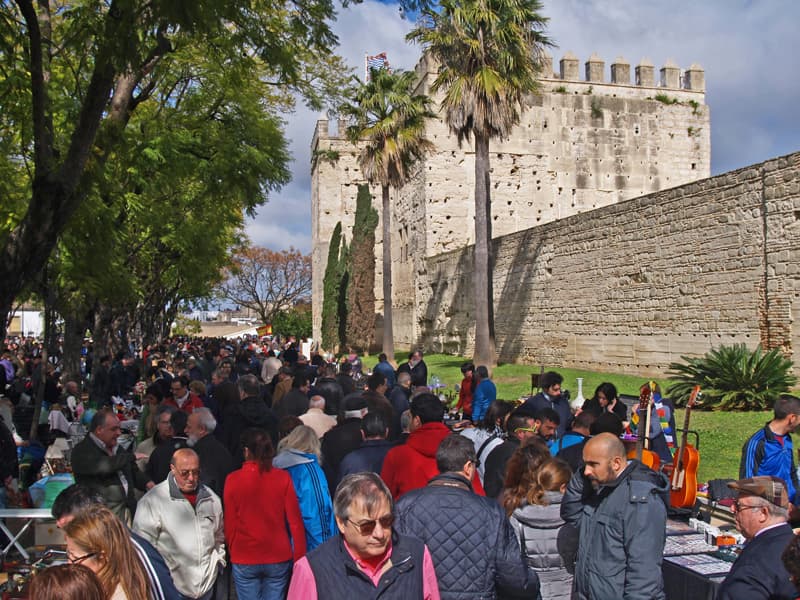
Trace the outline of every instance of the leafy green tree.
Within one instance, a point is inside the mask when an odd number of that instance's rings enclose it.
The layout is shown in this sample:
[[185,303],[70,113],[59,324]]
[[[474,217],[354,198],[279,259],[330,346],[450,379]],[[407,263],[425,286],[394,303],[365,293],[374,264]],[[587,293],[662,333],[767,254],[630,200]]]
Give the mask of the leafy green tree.
[[508,137],[513,126],[519,122],[525,95],[536,90],[543,50],[550,42],[543,32],[547,19],[540,14],[542,4],[537,0],[442,0],[437,8],[423,7],[421,24],[409,33],[408,38],[421,43],[426,51],[439,63],[439,70],[431,91],[444,93],[441,103],[447,124],[460,143],[472,136],[475,150],[475,239],[473,284],[475,292],[476,339],[474,360],[476,364],[494,365],[496,361],[491,270],[491,213],[489,143],[492,138]]
[[677,404],[685,404],[693,387],[698,384],[701,388],[704,408],[713,408],[723,410],[766,410],[771,408],[780,394],[788,392],[797,383],[797,379],[792,373],[792,362],[784,356],[778,348],[764,352],[760,346],[751,352],[743,343],[730,346],[721,346],[697,358],[681,357],[684,362],[671,362],[669,374],[673,382],[667,391]]
[[[289,103],[296,91],[318,108],[324,96],[338,88],[337,74],[346,72],[330,50],[336,41],[328,26],[335,13],[331,0],[240,1],[184,0],[157,2],[110,0],[104,3],[80,0],[67,4],[46,1],[20,0],[0,4],[0,51],[4,69],[0,84],[3,107],[0,131],[0,187],[4,200],[0,215],[0,315],[7,315],[15,299],[43,268],[70,220],[92,193],[104,197],[107,168],[125,150],[134,116],[148,106],[155,112],[181,106],[188,110],[200,89],[210,98],[220,91],[218,75],[225,71],[234,85],[244,86],[257,81],[267,89],[259,101],[267,106]],[[236,170],[237,151],[224,158],[222,154],[201,174],[212,188],[258,189],[248,202],[258,204],[279,180],[244,172],[239,179],[219,179],[220,172]],[[229,119],[238,109],[241,122],[249,110],[219,92],[201,116],[223,128],[236,125]],[[197,58],[221,57],[217,71],[192,68],[191,53]],[[183,144],[199,147],[205,139],[195,131],[186,131]],[[229,149],[235,149],[235,129],[230,136]],[[5,318],[0,319],[0,338],[5,334]],[[245,153],[252,147],[245,143],[240,150]],[[155,148],[148,157],[158,158]]]
[[299,339],[312,337],[312,319],[311,304],[307,302],[299,303],[290,309],[276,312],[272,319],[273,332],[285,337],[293,335]]
[[368,184],[359,185],[348,264],[349,284],[347,291],[347,322],[346,339],[347,345],[360,352],[369,350],[374,340],[375,318],[375,294],[374,290],[375,280],[375,230],[378,224],[378,212],[373,207]]
[[182,315],[178,315],[175,320],[171,334],[177,336],[193,336],[201,334],[202,329],[200,321],[196,319],[191,319]]
[[425,136],[425,119],[436,116],[429,110],[430,100],[427,96],[413,93],[416,77],[415,72],[391,71],[384,69],[371,69],[369,81],[365,83],[357,79],[358,87],[352,91],[352,102],[342,106],[342,113],[355,121],[346,131],[350,141],[361,146],[359,161],[363,174],[368,181],[381,185],[382,195],[382,238],[383,332],[382,349],[390,361],[394,358],[392,302],[391,208],[390,203],[390,186],[397,189],[403,187],[410,177],[413,166],[434,146]]

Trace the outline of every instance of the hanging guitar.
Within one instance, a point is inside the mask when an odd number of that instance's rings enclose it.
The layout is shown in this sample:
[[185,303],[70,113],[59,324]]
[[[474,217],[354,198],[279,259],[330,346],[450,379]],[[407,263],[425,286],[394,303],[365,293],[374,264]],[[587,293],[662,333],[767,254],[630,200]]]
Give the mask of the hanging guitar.
[[660,465],[660,459],[658,454],[646,448],[649,444],[648,435],[650,427],[650,423],[652,403],[652,390],[650,384],[648,383],[643,385],[640,389],[639,405],[637,410],[639,415],[639,425],[637,431],[638,437],[635,449],[630,451],[628,455],[629,460],[635,458],[651,469],[658,470]]
[[697,485],[697,473],[699,462],[699,451],[687,442],[691,411],[700,393],[700,386],[694,386],[686,406],[680,447],[674,458],[671,478],[670,505],[679,508],[693,507],[696,501]]

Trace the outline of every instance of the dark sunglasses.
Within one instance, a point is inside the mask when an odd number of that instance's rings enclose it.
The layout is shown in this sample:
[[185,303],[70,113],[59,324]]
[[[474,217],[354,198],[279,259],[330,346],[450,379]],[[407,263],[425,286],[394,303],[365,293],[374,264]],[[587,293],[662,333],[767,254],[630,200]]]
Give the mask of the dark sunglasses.
[[371,535],[374,531],[378,522],[379,522],[382,528],[386,529],[392,526],[395,518],[393,514],[389,514],[378,519],[367,520],[357,523],[348,518],[347,520],[356,527],[361,535]]

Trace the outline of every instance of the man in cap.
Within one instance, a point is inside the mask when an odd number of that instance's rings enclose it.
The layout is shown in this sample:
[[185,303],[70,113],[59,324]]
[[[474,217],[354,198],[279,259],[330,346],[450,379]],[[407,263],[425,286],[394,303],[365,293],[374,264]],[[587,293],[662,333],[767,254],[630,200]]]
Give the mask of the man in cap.
[[343,412],[340,418],[340,423],[325,433],[321,441],[321,448],[324,459],[323,467],[330,489],[332,497],[339,482],[339,469],[344,456],[355,449],[359,448],[362,442],[361,420],[367,413],[367,403],[360,391],[346,395],[342,402]]
[[737,527],[747,540],[745,547],[734,563],[729,573],[721,585],[717,596],[718,600],[746,599],[751,600],[792,600],[797,597],[797,593],[781,560],[781,554],[793,539],[793,531],[787,522],[789,507],[787,489],[783,480],[773,476],[757,476],[732,482],[727,485],[738,492],[738,497],[733,507]]

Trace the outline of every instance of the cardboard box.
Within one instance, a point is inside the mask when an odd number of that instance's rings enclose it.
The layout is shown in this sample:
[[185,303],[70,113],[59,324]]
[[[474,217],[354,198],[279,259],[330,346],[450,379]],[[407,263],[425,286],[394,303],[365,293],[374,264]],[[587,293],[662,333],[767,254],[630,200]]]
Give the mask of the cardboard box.
[[41,521],[34,524],[35,537],[35,544],[43,546],[64,545],[65,541],[63,531],[58,528],[54,520],[50,521]]

